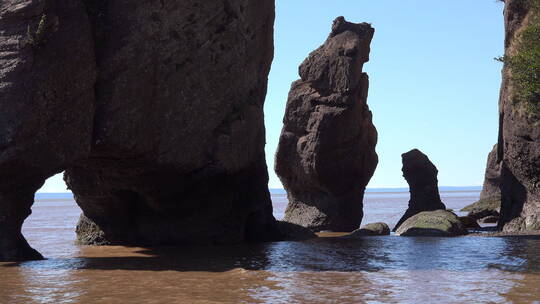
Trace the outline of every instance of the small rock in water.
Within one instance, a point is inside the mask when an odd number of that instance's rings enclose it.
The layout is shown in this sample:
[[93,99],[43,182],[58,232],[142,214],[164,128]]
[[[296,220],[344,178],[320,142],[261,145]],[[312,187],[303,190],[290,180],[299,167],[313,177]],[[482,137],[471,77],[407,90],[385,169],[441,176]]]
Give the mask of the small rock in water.
[[388,235],[390,234],[390,230],[389,226],[385,223],[381,222],[377,222],[375,223],[371,223],[364,226],[354,231],[348,236],[346,237],[351,237],[372,236],[379,236]]
[[427,211],[416,214],[408,219],[400,225],[396,232],[396,235],[405,236],[440,236],[444,237],[464,235],[467,234],[467,230],[458,217],[458,216],[451,212],[444,210],[437,210],[435,211]]
[[473,228],[473,229],[477,228],[481,228],[476,219],[472,217],[468,216],[461,216],[463,217],[459,217],[459,219],[466,229],[467,228]]
[[281,235],[281,239],[287,241],[300,241],[307,240],[318,236],[309,229],[296,224],[283,221],[278,221],[277,223],[278,229]]

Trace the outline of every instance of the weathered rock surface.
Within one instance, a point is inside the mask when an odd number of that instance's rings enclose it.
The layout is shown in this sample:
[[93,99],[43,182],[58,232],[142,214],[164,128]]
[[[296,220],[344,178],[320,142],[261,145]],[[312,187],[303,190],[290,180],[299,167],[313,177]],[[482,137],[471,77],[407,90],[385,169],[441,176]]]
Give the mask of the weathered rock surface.
[[459,219],[465,228],[472,228],[470,229],[480,228],[480,226],[475,218],[468,216],[460,216]]
[[477,220],[490,215],[499,216],[501,201],[500,185],[501,171],[501,163],[498,159],[498,147],[496,144],[489,154],[486,166],[485,177],[480,199],[474,203],[462,208],[461,211],[467,211],[470,213],[467,215]]
[[34,193],[49,176],[66,169],[65,178],[84,214],[77,228],[79,242],[87,244],[212,244],[279,239],[268,191],[264,147],[263,105],[268,74],[273,54],[274,0],[184,1],[25,1],[8,0],[0,3],[0,183],[0,260],[32,259],[39,256],[28,245],[20,233],[22,222],[29,215]]
[[289,94],[283,127],[275,162],[275,169],[288,193],[289,203],[285,216],[285,221],[298,224],[313,230],[352,231],[359,227],[363,215],[362,204],[365,188],[375,170],[378,160],[375,150],[377,139],[377,132],[372,123],[372,115],[367,105],[368,77],[362,70],[363,64],[369,60],[370,43],[375,30],[367,23],[355,24],[347,22],[342,16],[334,21],[331,33],[325,43],[311,54],[300,66],[299,71],[301,79],[293,83]]
[[477,220],[487,216],[499,216],[500,210],[500,204],[501,200],[500,197],[491,197],[482,199],[461,209],[461,211],[468,212],[468,216],[477,219]]
[[[503,79],[499,103],[499,111],[500,115],[499,126],[498,159],[502,160],[501,169],[501,218],[499,222],[500,228],[507,232],[525,230],[540,230],[540,128],[533,119],[519,109],[519,105],[516,101],[516,88],[511,78],[510,66],[506,63],[503,69]],[[516,36],[527,24],[527,18],[531,13],[527,5],[528,1],[516,0],[506,0],[504,16],[506,29],[505,48],[506,55],[512,55],[516,50],[517,42]]]
[[372,223],[362,226],[361,228],[354,231],[349,235],[346,237],[356,238],[354,237],[371,236],[381,236],[388,235],[390,234],[390,230],[389,226],[385,223],[381,222],[375,222],[377,223]]
[[7,0],[0,3],[0,261],[34,259],[42,257],[31,248],[21,235],[21,227],[25,218],[30,215],[34,192],[40,188],[46,178],[61,171],[76,160],[87,156],[90,150],[94,109],[94,85],[96,70],[91,29],[82,1],[23,1]]
[[485,177],[483,186],[482,191],[480,195],[480,200],[490,199],[495,198],[500,198],[500,188],[501,166],[501,162],[497,158],[497,154],[498,148],[496,143],[491,151],[488,156],[485,173]]
[[414,149],[406,153],[402,154],[402,169],[403,175],[409,185],[410,193],[410,198],[408,208],[405,213],[395,226],[393,231],[397,231],[401,224],[405,222],[409,218],[423,211],[444,210],[446,209],[440,198],[437,179],[438,171],[434,164],[431,162],[427,156],[417,149]]
[[314,232],[309,229],[302,226],[287,222],[283,221],[278,221],[277,224],[280,235],[280,239],[291,241],[301,241],[310,239],[318,237]]
[[402,223],[396,231],[396,235],[403,236],[458,236],[468,234],[466,229],[458,217],[458,216],[451,212],[444,210],[436,210],[434,211],[424,211],[412,216]]

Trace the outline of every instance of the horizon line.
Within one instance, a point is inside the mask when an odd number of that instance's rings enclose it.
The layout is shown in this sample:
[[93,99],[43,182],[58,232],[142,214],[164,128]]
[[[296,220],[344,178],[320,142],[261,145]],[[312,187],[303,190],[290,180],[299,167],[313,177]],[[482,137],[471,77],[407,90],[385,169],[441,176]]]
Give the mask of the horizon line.
[[[407,189],[410,187],[406,186],[405,187],[401,186],[388,186],[386,187],[366,187],[366,190],[375,189]],[[482,187],[482,185],[470,185],[466,186],[438,186],[438,188],[463,188]],[[50,192],[52,191],[37,191],[36,194],[40,193],[72,193],[72,191]],[[284,188],[276,187],[268,187],[269,190],[285,190]]]

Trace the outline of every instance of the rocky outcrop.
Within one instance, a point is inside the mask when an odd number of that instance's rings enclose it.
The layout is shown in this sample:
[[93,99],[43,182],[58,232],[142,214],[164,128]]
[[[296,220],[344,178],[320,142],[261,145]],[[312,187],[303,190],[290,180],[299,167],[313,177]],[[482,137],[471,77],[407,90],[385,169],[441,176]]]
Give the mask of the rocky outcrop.
[[283,221],[278,221],[277,223],[278,229],[282,239],[290,241],[301,241],[310,239],[318,237],[314,232],[307,228],[291,223]]
[[[523,230],[540,230],[540,128],[538,124],[538,114],[532,115],[527,109],[527,103],[522,100],[523,90],[511,75],[528,72],[518,67],[513,71],[510,60],[505,60],[499,104],[499,111],[500,115],[499,126],[498,159],[502,160],[501,169],[501,217],[499,223],[500,228],[507,232]],[[531,8],[538,1],[506,0],[504,16],[506,29],[505,48],[505,57],[509,58],[521,51],[519,36],[531,25],[539,27],[538,13]],[[527,64],[527,71],[538,71],[540,67],[538,61],[533,64]],[[537,94],[534,102],[539,102]]]
[[500,212],[500,197],[492,197],[490,198],[482,199],[459,210],[463,212],[468,212],[468,216],[477,219],[477,220],[487,216],[499,216]]
[[396,235],[401,236],[439,236],[443,237],[458,236],[467,234],[467,230],[460,220],[457,215],[449,211],[443,210],[437,210],[433,211],[426,211],[413,215],[401,224],[396,231]]
[[492,199],[497,198],[500,200],[500,186],[501,164],[497,157],[497,152],[498,150],[497,145],[494,145],[493,150],[489,153],[486,166],[484,184],[480,196],[480,200]]
[[23,221],[29,215],[34,193],[49,176],[66,169],[65,178],[84,214],[77,229],[79,242],[89,244],[189,244],[196,243],[215,244],[276,239],[280,237],[274,218],[268,190],[264,148],[263,104],[266,92],[267,77],[273,55],[273,32],[274,4],[272,0],[254,1],[238,0],[216,1],[82,1],[25,1],[8,0],[0,3],[0,174],[0,260],[32,259],[40,256],[29,247],[19,231]]
[[354,231],[349,235],[348,234],[347,238],[353,238],[367,236],[383,236],[388,235],[390,234],[390,230],[389,226],[385,223],[381,222],[375,222],[377,223],[372,223],[362,226],[361,228]]
[[474,218],[470,216],[460,216],[459,219],[465,228],[476,229],[481,228],[479,224],[478,223],[477,219]]
[[362,202],[365,188],[375,170],[378,160],[375,150],[377,135],[367,103],[368,77],[362,70],[363,64],[369,60],[370,43],[375,30],[367,23],[355,24],[347,22],[342,16],[334,21],[331,33],[325,43],[311,54],[300,66],[299,71],[301,79],[293,83],[289,94],[283,127],[276,156],[275,169],[288,193],[289,204],[285,214],[285,221],[298,224],[313,230],[352,231],[359,227],[363,215]]
[[440,209],[445,210],[446,208],[442,202],[439,194],[437,177],[438,173],[437,169],[427,156],[417,149],[414,149],[406,153],[402,154],[402,169],[403,175],[409,185],[410,193],[410,198],[408,208],[405,213],[395,226],[393,231],[397,231],[401,224],[411,217],[423,211],[431,211]]
[[479,200],[459,210],[469,212],[468,216],[477,219],[477,220],[487,216],[499,216],[501,201],[500,185],[501,173],[501,163],[498,159],[498,148],[496,144],[489,154],[486,166],[484,183]]

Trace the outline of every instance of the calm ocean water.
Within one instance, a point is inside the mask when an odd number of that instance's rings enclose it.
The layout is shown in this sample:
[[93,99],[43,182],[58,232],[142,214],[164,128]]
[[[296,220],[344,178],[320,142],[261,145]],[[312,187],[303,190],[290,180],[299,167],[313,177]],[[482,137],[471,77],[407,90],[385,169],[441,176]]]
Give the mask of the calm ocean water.
[[[385,222],[392,227],[397,223],[406,210],[408,205],[409,195],[408,188],[377,188],[377,189],[367,189],[364,199],[364,217],[361,223],[368,223],[380,221]],[[481,191],[481,187],[441,187],[441,197],[447,208],[452,209],[459,215],[464,214],[459,212],[460,209],[469,204],[478,200]],[[270,189],[274,208],[274,216],[278,219],[283,219],[285,210],[288,202],[286,192],[282,189]]]
[[[357,239],[321,238],[303,242],[286,242],[220,247],[146,248],[114,246],[96,247],[74,245],[74,228],[80,212],[69,195],[39,194],[33,212],[23,227],[23,232],[32,246],[46,256],[48,260],[19,263],[0,263],[0,303],[540,303],[540,240],[534,237],[526,238],[459,237],[455,238],[409,238],[393,236]],[[385,221],[392,227],[407,207],[408,193],[402,189],[380,189],[366,193],[364,222]],[[442,190],[441,195],[447,207],[456,210],[476,200],[479,195],[479,188],[460,188]],[[287,201],[283,191],[272,190],[275,218],[282,218]]]

